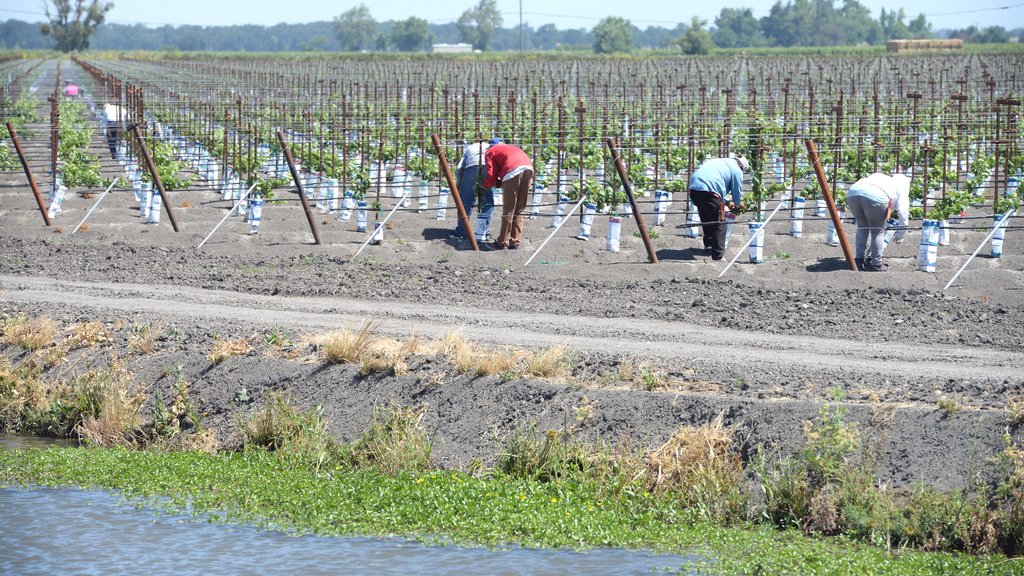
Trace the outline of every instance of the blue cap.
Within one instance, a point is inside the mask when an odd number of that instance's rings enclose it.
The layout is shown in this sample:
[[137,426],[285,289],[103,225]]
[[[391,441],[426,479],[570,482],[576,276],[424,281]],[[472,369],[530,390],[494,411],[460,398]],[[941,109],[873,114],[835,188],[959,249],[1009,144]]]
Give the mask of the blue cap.
[[501,144],[503,143],[502,139],[497,137],[494,137],[490,139],[489,143],[490,145]]

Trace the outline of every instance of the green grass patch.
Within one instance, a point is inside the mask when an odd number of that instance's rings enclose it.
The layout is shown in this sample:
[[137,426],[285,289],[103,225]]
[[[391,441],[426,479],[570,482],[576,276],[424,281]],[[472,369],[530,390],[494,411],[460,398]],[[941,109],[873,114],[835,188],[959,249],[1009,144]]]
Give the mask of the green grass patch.
[[885,550],[838,538],[814,539],[793,531],[778,531],[760,525],[723,528],[700,522],[672,499],[627,492],[605,500],[575,482],[542,482],[502,475],[477,478],[454,472],[400,473],[392,476],[369,470],[349,471],[339,466],[317,473],[306,467],[295,467],[277,453],[261,451],[214,455],[195,452],[168,453],[92,448],[55,448],[47,450],[0,451],[0,482],[23,486],[69,486],[120,490],[129,497],[144,499],[166,497],[165,506],[180,512],[213,513],[224,521],[250,523],[262,527],[325,535],[394,535],[430,541],[440,537],[462,544],[488,545],[511,542],[533,547],[588,547],[611,546],[696,554],[706,558],[699,568],[703,573],[726,574],[776,573],[807,574],[1024,574],[1021,562],[1003,557]]

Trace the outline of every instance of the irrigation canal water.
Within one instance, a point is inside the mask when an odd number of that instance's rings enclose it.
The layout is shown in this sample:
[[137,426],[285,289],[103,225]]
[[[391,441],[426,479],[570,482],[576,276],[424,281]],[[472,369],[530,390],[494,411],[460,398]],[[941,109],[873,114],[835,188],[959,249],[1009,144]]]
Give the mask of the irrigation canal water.
[[[203,518],[135,508],[113,491],[39,488],[19,489],[0,487],[0,574],[74,574],[78,575],[145,574],[359,574],[414,576],[454,574],[497,575],[619,575],[686,572],[692,558],[618,549],[597,549],[584,552],[508,547],[497,549],[433,546],[395,538],[294,536],[247,526],[212,523]],[[22,436],[0,435],[0,449],[43,448],[53,442]]]

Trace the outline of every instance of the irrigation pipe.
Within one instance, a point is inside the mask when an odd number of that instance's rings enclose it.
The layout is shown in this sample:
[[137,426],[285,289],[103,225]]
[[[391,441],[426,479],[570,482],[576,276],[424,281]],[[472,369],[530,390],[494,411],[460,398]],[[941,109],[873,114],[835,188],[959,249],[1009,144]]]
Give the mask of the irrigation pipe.
[[756,233],[748,237],[748,239],[741,248],[734,256],[727,266],[722,271],[717,277],[720,278],[726,273],[744,251],[757,236],[763,234],[765,226],[779,210],[784,203],[785,202],[779,202],[775,209],[771,213],[764,221],[760,230]]
[[[395,206],[383,220],[377,226],[377,228],[383,228],[391,217],[393,216],[405,200],[411,194],[411,189],[408,189],[398,201]],[[356,258],[377,234],[378,230],[375,228],[374,230],[355,253],[351,256],[350,260]]]
[[545,240],[524,264],[524,267],[529,265],[534,258],[541,252],[546,245],[582,204],[586,200],[586,196],[582,195],[580,199],[568,213],[563,216],[559,224],[549,235]]
[[996,226],[994,226],[984,240],[972,254],[958,271],[943,288],[944,290],[949,288],[977,255],[980,251],[992,238],[1002,225],[1005,222],[1015,213],[1015,210],[1009,210],[1003,217]]
[[258,180],[248,189],[234,205],[231,210],[228,211],[222,219],[197,247],[197,250],[201,248],[212,236],[227,219],[229,217],[236,212],[241,203],[246,200],[252,191],[257,186]]
[[70,234],[70,235],[74,235],[82,226],[104,198],[110,191],[118,180],[116,177],[103,193],[99,197],[93,205],[86,214],[82,220]]

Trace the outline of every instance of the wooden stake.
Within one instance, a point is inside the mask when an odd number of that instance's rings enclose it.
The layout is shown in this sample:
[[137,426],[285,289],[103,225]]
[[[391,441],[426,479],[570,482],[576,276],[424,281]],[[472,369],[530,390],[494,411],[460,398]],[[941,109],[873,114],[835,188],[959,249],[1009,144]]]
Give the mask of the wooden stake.
[[[437,134],[431,134],[432,142],[438,155],[440,166],[448,184],[450,192],[453,196],[459,217],[466,231],[472,250],[477,251],[479,250],[473,230],[464,206],[454,178],[451,172],[441,143],[440,138]],[[482,163],[478,169],[484,169],[485,167]]]
[[168,197],[160,179],[145,142],[140,133],[137,124],[131,123],[127,127],[135,136],[139,144],[139,150],[148,169],[152,178],[154,185],[160,193],[162,199],[162,203],[167,213],[169,219],[175,232],[181,232],[172,210],[170,197]]
[[636,221],[649,258],[650,263],[658,263],[658,259],[649,236],[642,214],[636,202],[624,165],[622,161],[614,138],[610,137],[605,140],[614,160],[616,170],[622,183],[624,190],[631,205],[634,218]]
[[805,143],[808,153],[809,160],[814,169],[820,186],[826,201],[828,209],[845,257],[851,270],[858,271],[858,267],[853,253],[851,249],[842,226],[831,190],[829,186],[823,169],[820,164],[820,159],[813,139],[806,139]]
[[28,179],[31,188],[46,226],[51,226],[52,224],[32,172],[20,144],[20,142],[12,122],[8,121],[6,125],[19,158]]
[[285,139],[282,131],[278,130],[277,137],[280,143],[291,174],[298,191],[300,200],[302,205],[308,222],[314,237],[315,244],[320,245],[322,244],[318,227],[304,192],[300,176],[295,168],[293,157]]

